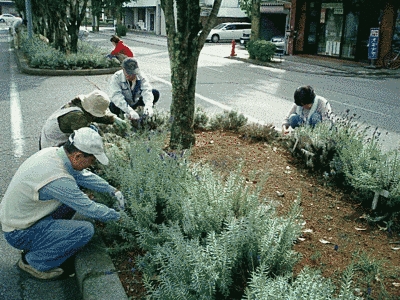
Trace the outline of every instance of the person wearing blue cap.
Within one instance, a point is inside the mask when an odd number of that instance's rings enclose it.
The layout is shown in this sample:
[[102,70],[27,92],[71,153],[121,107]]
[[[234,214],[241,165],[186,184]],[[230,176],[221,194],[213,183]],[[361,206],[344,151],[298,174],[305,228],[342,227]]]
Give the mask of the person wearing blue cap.
[[40,279],[54,279],[65,273],[62,264],[90,241],[94,233],[94,225],[89,221],[72,219],[76,211],[86,217],[104,222],[119,220],[121,216],[119,211],[98,203],[90,199],[79,187],[83,187],[95,191],[109,194],[115,198],[119,208],[124,210],[125,202],[122,193],[103,179],[86,169],[98,161],[102,164],[108,164],[109,160],[104,152],[102,137],[95,131],[87,126],[74,131],[63,147],[49,147],[41,150],[30,157],[18,168],[7,189],[0,205],[0,220],[5,238],[10,245],[23,251],[21,258],[18,262],[19,267],[33,276]]

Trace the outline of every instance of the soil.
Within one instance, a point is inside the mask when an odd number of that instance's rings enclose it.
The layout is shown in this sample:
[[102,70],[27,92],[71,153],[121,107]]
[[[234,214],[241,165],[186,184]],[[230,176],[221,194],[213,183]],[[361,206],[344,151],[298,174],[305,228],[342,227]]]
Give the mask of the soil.
[[[368,223],[364,216],[369,213],[369,209],[361,206],[360,202],[352,199],[352,195],[340,188],[327,184],[321,174],[313,173],[303,167],[303,164],[293,157],[290,152],[278,142],[270,144],[264,143],[252,143],[241,138],[237,133],[219,132],[203,132],[196,134],[196,144],[192,151],[191,162],[206,162],[214,166],[219,171],[224,173],[237,168],[239,162],[243,162],[243,174],[249,179],[247,184],[255,184],[267,172],[268,178],[263,187],[263,196],[279,202],[278,212],[283,213],[296,201],[300,201],[303,213],[305,231],[298,241],[294,246],[294,250],[302,254],[302,258],[294,268],[295,275],[306,266],[312,267],[321,270],[323,275],[338,284],[342,273],[354,258],[368,257],[364,264],[365,268],[376,266],[381,262],[381,271],[369,281],[365,274],[357,272],[353,282],[356,288],[355,292],[366,299],[389,299],[380,295],[380,287],[383,283],[388,294],[395,299],[400,299],[400,250],[394,250],[400,248],[399,235],[389,232],[375,223]],[[133,299],[141,299],[145,293],[139,272],[130,272],[134,266],[135,253],[129,252],[114,258],[115,267],[119,270],[120,279],[129,297]],[[251,174],[256,174],[255,178],[250,178]]]

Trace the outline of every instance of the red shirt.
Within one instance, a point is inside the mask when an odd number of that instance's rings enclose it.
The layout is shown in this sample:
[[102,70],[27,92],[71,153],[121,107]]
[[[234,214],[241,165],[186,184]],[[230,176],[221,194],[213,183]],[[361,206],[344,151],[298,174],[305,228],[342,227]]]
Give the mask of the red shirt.
[[115,48],[111,53],[111,55],[116,55],[121,53],[122,54],[126,55],[128,57],[134,57],[134,55],[133,53],[127,45],[126,46],[122,40],[120,40],[115,47]]

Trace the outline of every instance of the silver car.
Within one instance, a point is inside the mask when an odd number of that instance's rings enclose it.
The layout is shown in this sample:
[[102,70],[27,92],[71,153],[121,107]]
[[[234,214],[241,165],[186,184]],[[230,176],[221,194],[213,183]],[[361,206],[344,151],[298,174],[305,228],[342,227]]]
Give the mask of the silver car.
[[12,23],[19,18],[11,14],[3,14],[1,15],[0,16],[0,23],[3,23],[10,24]]
[[221,40],[235,40],[239,41],[243,34],[244,33],[250,33],[251,31],[251,23],[239,22],[235,23],[222,23],[214,27],[210,32],[206,39],[207,41],[211,41],[215,43]]
[[270,41],[274,44],[276,45],[276,52],[278,53],[282,53],[284,56],[286,53],[286,38],[283,36],[279,36],[275,37],[272,37]]

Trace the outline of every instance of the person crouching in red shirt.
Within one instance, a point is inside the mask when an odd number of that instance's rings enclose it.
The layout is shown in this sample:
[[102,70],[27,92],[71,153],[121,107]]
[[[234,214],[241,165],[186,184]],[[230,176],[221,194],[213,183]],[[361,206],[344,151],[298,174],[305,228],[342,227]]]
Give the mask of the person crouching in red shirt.
[[134,55],[130,48],[117,36],[113,34],[110,40],[112,44],[113,44],[115,48],[114,49],[108,57],[110,58],[115,57],[121,62],[126,58],[129,57],[134,57]]

